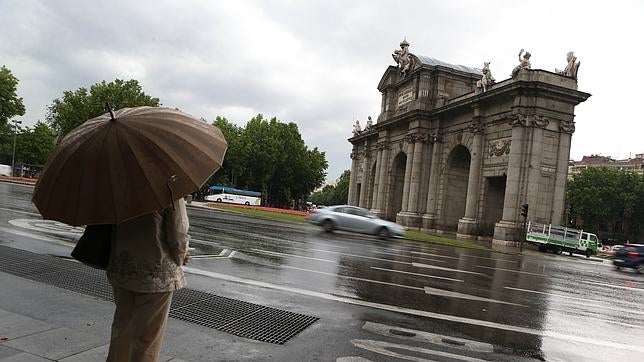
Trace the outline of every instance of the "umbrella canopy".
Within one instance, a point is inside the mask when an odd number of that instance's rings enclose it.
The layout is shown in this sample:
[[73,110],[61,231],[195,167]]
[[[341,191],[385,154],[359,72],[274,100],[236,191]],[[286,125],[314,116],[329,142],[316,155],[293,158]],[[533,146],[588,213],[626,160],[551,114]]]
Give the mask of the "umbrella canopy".
[[228,144],[219,129],[178,110],[158,107],[123,108],[89,120],[69,133],[58,145],[50,155],[43,172],[36,185],[32,200],[44,218],[63,222],[73,226],[95,224],[116,224],[131,218],[172,205],[173,200],[195,191],[215,172],[221,167]]

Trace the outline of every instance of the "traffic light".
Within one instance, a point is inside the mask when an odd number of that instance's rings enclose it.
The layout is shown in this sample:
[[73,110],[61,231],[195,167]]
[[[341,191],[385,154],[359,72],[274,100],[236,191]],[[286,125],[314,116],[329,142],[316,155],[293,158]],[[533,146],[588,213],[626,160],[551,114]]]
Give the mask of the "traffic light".
[[527,218],[528,214],[528,210],[529,206],[527,203],[521,206],[521,215],[525,218]]

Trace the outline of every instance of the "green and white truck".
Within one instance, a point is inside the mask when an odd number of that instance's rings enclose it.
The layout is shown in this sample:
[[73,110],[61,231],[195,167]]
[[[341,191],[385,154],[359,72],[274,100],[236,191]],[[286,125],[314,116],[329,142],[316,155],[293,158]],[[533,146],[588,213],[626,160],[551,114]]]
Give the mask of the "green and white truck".
[[542,224],[533,222],[529,222],[527,226],[526,235],[526,241],[537,245],[541,252],[551,251],[559,255],[563,252],[582,254],[588,258],[593,255],[596,255],[599,243],[596,235],[585,231],[561,226],[557,226],[550,224]]

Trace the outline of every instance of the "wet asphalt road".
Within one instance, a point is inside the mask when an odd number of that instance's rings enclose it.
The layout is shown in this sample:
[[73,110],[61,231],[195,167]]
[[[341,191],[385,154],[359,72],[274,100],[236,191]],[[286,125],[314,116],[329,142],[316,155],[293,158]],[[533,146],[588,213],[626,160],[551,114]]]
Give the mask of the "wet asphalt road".
[[[593,261],[580,257],[557,256],[530,251],[525,256],[453,248],[402,240],[386,241],[344,233],[327,234],[310,225],[263,220],[194,206],[189,208],[193,253],[195,257],[187,269],[192,288],[210,290],[230,297],[320,317],[319,321],[283,346],[255,346],[267,360],[327,360],[349,361],[358,357],[368,360],[534,360],[572,361],[638,359],[644,351],[644,276],[613,269],[609,261]],[[0,243],[10,234],[18,247],[45,253],[63,253],[69,250],[29,235],[47,235],[61,241],[77,239],[80,230],[39,219],[36,209],[29,203],[32,187],[0,183]]]

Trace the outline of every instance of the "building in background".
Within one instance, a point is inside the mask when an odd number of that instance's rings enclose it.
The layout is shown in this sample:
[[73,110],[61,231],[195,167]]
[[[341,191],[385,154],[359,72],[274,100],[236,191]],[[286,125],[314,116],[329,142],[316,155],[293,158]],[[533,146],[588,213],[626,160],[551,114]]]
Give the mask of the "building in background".
[[568,168],[568,177],[569,179],[578,174],[583,170],[592,167],[610,167],[634,172],[641,175],[644,174],[644,153],[639,153],[633,158],[624,159],[620,160],[616,160],[608,156],[595,155],[585,156],[584,155],[580,161],[571,160]]

